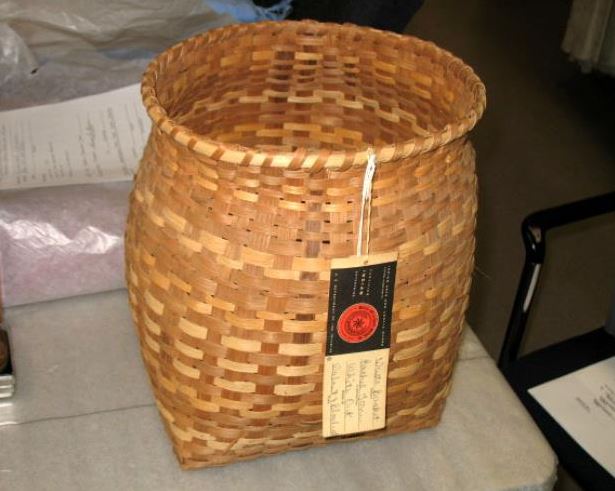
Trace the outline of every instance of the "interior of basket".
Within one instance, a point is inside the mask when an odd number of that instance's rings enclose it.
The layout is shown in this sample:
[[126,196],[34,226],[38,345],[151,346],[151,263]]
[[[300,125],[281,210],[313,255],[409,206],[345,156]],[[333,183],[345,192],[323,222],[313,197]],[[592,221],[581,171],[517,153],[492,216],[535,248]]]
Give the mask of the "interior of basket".
[[291,151],[301,147],[308,149],[352,150],[401,142],[435,133],[467,115],[475,101],[465,82],[449,69],[453,56],[417,40],[357,28],[291,24],[291,27],[240,31],[221,40],[216,38],[193,44],[161,66],[156,85],[158,100],[173,120],[213,140],[261,149]]

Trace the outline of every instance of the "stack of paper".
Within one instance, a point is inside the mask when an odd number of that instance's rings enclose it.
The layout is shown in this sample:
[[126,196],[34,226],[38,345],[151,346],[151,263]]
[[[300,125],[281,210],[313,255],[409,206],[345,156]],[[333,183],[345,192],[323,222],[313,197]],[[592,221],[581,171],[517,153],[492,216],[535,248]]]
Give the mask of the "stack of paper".
[[141,102],[139,85],[135,84],[121,89],[59,103],[8,111],[0,112],[0,189],[7,189],[114,181],[131,179],[141,157],[150,129],[150,121]]

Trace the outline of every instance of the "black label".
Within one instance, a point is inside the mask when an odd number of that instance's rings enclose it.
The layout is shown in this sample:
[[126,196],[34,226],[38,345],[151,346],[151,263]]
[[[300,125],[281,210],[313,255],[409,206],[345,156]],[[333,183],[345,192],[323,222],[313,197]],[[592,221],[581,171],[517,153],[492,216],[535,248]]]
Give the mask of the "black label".
[[390,348],[391,319],[397,261],[370,265],[332,269],[330,282],[326,356]]

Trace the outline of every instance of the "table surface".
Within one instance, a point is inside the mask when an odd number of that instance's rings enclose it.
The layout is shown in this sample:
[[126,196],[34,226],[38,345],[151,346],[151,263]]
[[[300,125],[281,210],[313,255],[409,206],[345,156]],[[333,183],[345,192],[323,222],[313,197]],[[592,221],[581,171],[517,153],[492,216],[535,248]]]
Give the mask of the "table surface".
[[467,328],[454,376],[453,385],[441,423],[436,428],[374,440],[335,444],[217,468],[182,472],[176,461],[158,415],[142,364],[124,290],[7,309],[6,322],[12,342],[18,392],[12,399],[0,402],[0,489],[25,490],[114,490],[118,489],[177,490],[308,490],[315,489],[457,490],[544,490],[553,488],[556,469],[556,457],[471,330]]

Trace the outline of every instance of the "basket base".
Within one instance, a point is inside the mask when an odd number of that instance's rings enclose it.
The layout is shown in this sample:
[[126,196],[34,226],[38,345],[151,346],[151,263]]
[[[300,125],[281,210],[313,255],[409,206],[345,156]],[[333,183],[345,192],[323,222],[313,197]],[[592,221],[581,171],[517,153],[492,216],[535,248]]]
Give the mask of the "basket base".
[[442,400],[437,409],[430,413],[430,417],[422,419],[414,419],[412,427],[399,426],[360,434],[318,440],[311,442],[298,442],[294,445],[288,445],[280,448],[256,449],[252,453],[241,455],[234,454],[216,455],[214,460],[210,455],[208,460],[197,460],[184,457],[174,447],[174,451],[182,470],[194,470],[212,467],[222,467],[233,463],[252,460],[263,457],[267,457],[291,451],[307,450],[311,448],[320,447],[333,444],[354,442],[358,440],[381,438],[408,433],[412,433],[437,426],[441,420],[441,416],[445,406],[446,400]]

